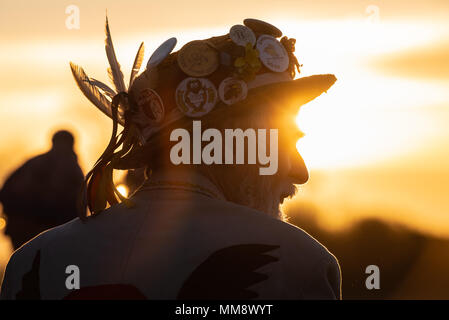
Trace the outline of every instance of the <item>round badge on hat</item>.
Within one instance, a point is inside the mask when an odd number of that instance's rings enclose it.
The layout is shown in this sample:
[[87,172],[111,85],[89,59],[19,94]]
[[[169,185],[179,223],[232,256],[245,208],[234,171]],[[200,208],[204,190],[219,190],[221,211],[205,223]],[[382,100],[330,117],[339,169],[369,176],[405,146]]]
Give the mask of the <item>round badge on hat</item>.
[[177,59],[178,64],[182,71],[188,75],[194,77],[203,77],[211,74],[218,68],[219,64],[219,55],[217,51],[210,46],[205,42],[205,41],[198,40],[192,41],[183,46],[181,50],[179,51]]
[[267,35],[262,35],[258,38],[256,46],[259,52],[260,59],[265,66],[272,71],[277,72],[284,72],[288,68],[289,64],[289,57],[287,52],[282,44],[275,38],[271,36]]
[[274,26],[266,22],[260,20],[254,19],[245,19],[244,21],[244,25],[251,29],[255,32],[261,34],[265,34],[270,35],[277,38],[282,36],[282,34],[281,30],[280,30]]
[[150,69],[155,67],[161,63],[172,51],[176,45],[177,41],[177,39],[173,37],[162,43],[155,51],[154,51],[147,64],[147,69]]
[[190,77],[183,80],[178,86],[176,90],[176,102],[180,111],[187,116],[192,117],[200,117],[210,112],[214,107],[217,101],[217,92],[215,87],[211,81],[204,78],[194,78]]
[[256,42],[256,37],[253,31],[249,28],[243,25],[235,25],[230,29],[229,33],[231,40],[236,44],[240,46],[246,46],[247,43],[251,43],[252,46],[254,46]]
[[247,97],[248,89],[246,83],[242,80],[230,77],[228,77],[221,82],[218,91],[220,99],[227,105],[231,105],[243,100]]
[[137,99],[137,103],[145,119],[141,119],[144,120],[138,122],[144,124],[156,125],[161,123],[164,118],[165,113],[165,109],[161,97],[153,90],[149,88],[143,88],[139,93]]

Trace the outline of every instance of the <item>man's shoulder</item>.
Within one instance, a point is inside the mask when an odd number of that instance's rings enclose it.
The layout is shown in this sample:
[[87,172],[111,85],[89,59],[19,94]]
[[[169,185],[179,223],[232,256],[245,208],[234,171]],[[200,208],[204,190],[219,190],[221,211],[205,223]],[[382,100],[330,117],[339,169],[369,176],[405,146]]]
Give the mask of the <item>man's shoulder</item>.
[[341,297],[340,289],[341,277],[339,264],[336,258],[327,248],[311,235],[299,227],[287,222],[271,217],[264,213],[250,208],[228,203],[225,209],[233,221],[229,225],[235,227],[250,235],[249,238],[260,239],[265,243],[279,246],[279,258],[282,265],[282,269],[288,279],[286,286],[292,285],[294,289],[301,288],[301,296],[306,299],[337,299]]
[[[187,225],[202,229],[202,242],[209,236],[211,241],[206,241],[207,246],[219,246],[223,243],[261,243],[279,246],[283,271],[289,278],[292,283],[297,283],[299,287],[304,288],[303,293],[304,297],[320,297],[337,296],[339,289],[339,271],[338,264],[334,256],[322,245],[305,231],[291,224],[271,217],[257,210],[227,202],[222,204],[207,200],[194,209],[206,210],[197,213]],[[15,284],[11,286],[15,291],[20,290],[21,276],[31,270],[36,257],[42,252],[43,258],[57,255],[61,260],[65,256],[73,255],[88,256],[90,260],[99,256],[94,252],[102,252],[103,256],[108,255],[109,250],[115,256],[119,256],[121,249],[125,249],[132,244],[126,241],[144,222],[143,217],[158,215],[157,219],[162,219],[166,214],[155,211],[148,215],[142,214],[143,208],[128,209],[123,206],[115,206],[96,217],[90,218],[88,222],[84,223],[79,219],[75,219],[65,224],[42,233],[16,251],[9,262],[7,272],[10,278],[7,282]],[[196,244],[189,236],[186,240]],[[329,280],[329,269],[333,279]],[[315,287],[323,288],[316,292]],[[321,296],[322,291],[329,293]],[[148,237],[152,236],[153,232],[149,232]],[[199,229],[192,231],[198,234]]]
[[330,260],[335,260],[335,258],[327,249],[327,248],[311,235],[301,228],[290,223],[270,216],[267,214],[257,210],[230,202],[224,203],[214,203],[217,207],[215,213],[217,210],[224,211],[221,217],[228,217],[235,224],[242,224],[248,226],[249,231],[266,234],[267,237],[282,244],[286,249],[292,251],[292,254],[296,254],[301,253],[303,259],[306,255],[309,260],[319,260],[323,259]]
[[[96,250],[98,251],[105,247],[107,243],[116,240],[114,237],[108,237],[122,224],[104,223],[104,228],[99,227],[102,223],[85,223],[78,218],[76,218],[66,223],[43,232],[33,238],[14,251],[9,260],[5,270],[1,293],[1,299],[15,299],[18,293],[23,289],[25,276],[30,275],[36,272],[36,268],[40,268],[41,261],[46,259],[47,263],[49,257],[55,262],[59,261],[74,252],[79,252]],[[95,240],[104,238],[103,241],[94,242]],[[99,255],[90,255],[98,259]],[[86,245],[94,243],[90,248]],[[106,232],[97,232],[102,229]]]
[[21,264],[28,260],[29,261],[35,256],[37,252],[45,248],[49,244],[61,243],[60,240],[67,235],[68,232],[73,231],[75,226],[83,224],[78,217],[66,223],[61,225],[47,230],[37,235],[24,244],[14,251],[10,258],[10,262],[17,261]]
[[[287,249],[307,255],[309,259],[319,259],[325,256],[333,257],[325,247],[315,238],[299,227],[284,221],[271,217],[264,213],[257,210],[230,202],[224,201],[212,202],[202,202],[199,214],[198,221],[209,220],[216,220],[221,226],[231,228],[244,225],[248,232],[261,234],[283,245]],[[119,234],[127,230],[132,233],[133,227],[138,227],[141,222],[142,215],[132,215],[132,211],[121,205],[115,206],[96,216],[89,218],[86,223],[77,218],[64,224],[41,233],[15,252],[17,256],[49,246],[61,245],[68,241],[72,241],[78,238],[90,237],[99,238],[94,242],[101,241],[102,237],[112,240],[108,235],[116,235],[112,238],[117,240]]]

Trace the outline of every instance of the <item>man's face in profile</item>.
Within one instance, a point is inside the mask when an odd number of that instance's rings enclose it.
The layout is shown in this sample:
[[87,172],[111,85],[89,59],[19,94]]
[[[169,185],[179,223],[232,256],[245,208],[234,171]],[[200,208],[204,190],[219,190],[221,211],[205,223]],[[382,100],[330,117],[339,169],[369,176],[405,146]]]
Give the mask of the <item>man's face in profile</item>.
[[[231,165],[225,171],[220,173],[220,180],[224,181],[226,197],[229,200],[256,209],[274,217],[282,219],[283,215],[280,210],[280,206],[286,198],[291,197],[296,193],[296,185],[303,184],[308,180],[309,175],[305,164],[296,147],[297,142],[303,135],[295,123],[295,115],[291,113],[283,115],[278,114],[274,114],[275,107],[267,105],[267,108],[260,108],[260,113],[249,115],[249,118],[241,118],[234,123],[235,128],[247,128],[252,125],[256,129],[266,129],[267,136],[272,128],[278,132],[277,145],[277,171],[271,175],[261,175],[259,169],[262,164],[252,165]],[[266,150],[273,149],[274,146],[269,146],[270,138],[266,137]]]
[[296,147],[297,141],[301,138],[303,134],[298,128],[294,120],[294,115],[286,115],[278,118],[275,123],[279,129],[279,170],[273,177],[273,190],[276,195],[278,195],[278,198],[273,198],[273,206],[279,207],[283,202],[285,198],[292,197],[296,191],[295,185],[305,184],[308,180],[309,176],[307,168],[303,160]]

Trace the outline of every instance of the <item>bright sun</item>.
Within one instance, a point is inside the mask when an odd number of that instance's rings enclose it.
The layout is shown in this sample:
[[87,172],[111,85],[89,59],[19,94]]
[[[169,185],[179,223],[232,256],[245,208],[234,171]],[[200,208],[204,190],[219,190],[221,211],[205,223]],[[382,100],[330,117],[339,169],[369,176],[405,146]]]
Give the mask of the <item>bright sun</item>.
[[119,191],[122,196],[127,197],[129,192],[129,190],[127,186],[123,184],[121,184],[117,186],[117,190]]
[[[298,141],[297,148],[311,169],[323,168],[350,167],[371,164],[387,158],[395,157],[428,143],[432,138],[436,118],[421,107],[449,99],[449,94],[446,88],[432,83],[424,83],[416,79],[394,78],[377,72],[369,67],[369,59],[381,55],[387,55],[436,40],[432,26],[418,28],[411,23],[370,25],[362,20],[342,23],[308,23],[298,24],[292,21],[289,25],[292,35],[301,35],[296,44],[296,54],[300,62],[304,64],[300,76],[329,73],[336,74],[337,82],[329,91],[301,108],[296,119],[297,126],[305,133],[305,137]],[[412,31],[417,33],[415,37],[404,37]],[[334,35],[328,43],[330,32]],[[316,39],[328,39],[323,41]]]

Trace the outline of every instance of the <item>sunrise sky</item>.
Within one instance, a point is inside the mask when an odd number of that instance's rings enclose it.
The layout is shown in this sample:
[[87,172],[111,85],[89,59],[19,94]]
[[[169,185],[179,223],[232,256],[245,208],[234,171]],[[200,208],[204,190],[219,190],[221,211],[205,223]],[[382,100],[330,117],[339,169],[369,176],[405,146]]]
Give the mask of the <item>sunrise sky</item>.
[[[76,148],[82,168],[86,172],[97,158],[109,139],[111,123],[81,93],[73,80],[69,67],[69,60],[81,65],[89,76],[107,82],[107,61],[104,49],[104,23],[107,10],[117,56],[125,76],[129,75],[136,51],[142,40],[146,46],[144,65],[156,46],[173,35],[178,38],[177,50],[188,41],[227,33],[230,27],[249,17],[266,20],[280,28],[286,35],[297,39],[296,55],[304,66],[300,76],[323,73],[334,73],[339,80],[328,93],[303,107],[297,117],[298,126],[307,134],[297,145],[311,171],[311,180],[301,190],[298,198],[287,203],[287,210],[295,206],[294,202],[312,204],[319,214],[321,223],[329,228],[340,227],[351,221],[368,216],[380,217],[424,231],[449,237],[449,66],[449,1],[344,0],[340,1],[325,0],[191,1],[49,1],[0,0],[0,182],[28,157],[49,149],[52,132],[60,128],[68,128],[76,134]],[[80,29],[67,30],[65,22],[68,16],[65,12],[67,5],[77,5],[80,10]]]

